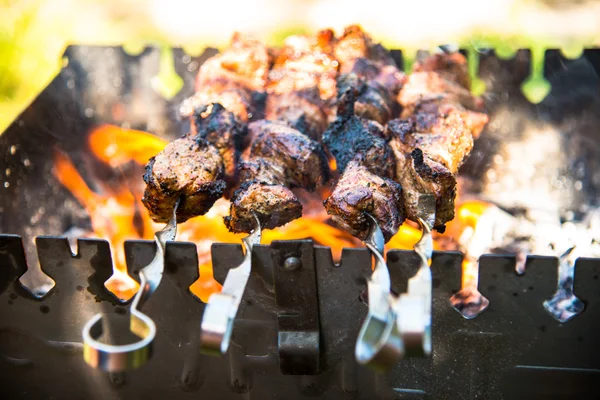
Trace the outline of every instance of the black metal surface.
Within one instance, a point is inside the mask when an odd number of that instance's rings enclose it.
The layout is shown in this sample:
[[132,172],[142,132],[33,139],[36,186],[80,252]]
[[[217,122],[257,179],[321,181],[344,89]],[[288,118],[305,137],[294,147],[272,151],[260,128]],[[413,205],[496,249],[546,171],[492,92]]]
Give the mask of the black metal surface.
[[[14,236],[0,235],[0,388],[8,398],[61,398],[112,399],[129,398],[288,399],[311,397],[327,399],[593,399],[600,391],[600,303],[599,281],[600,267],[597,260],[578,260],[574,293],[586,303],[585,311],[567,324],[559,324],[544,311],[541,303],[553,295],[557,279],[556,260],[530,257],[525,276],[516,276],[511,257],[486,257],[481,263],[480,290],[490,301],[490,308],[472,321],[465,320],[449,306],[448,298],[460,287],[460,254],[434,254],[433,356],[428,359],[406,359],[387,375],[377,375],[354,363],[354,342],[367,309],[362,300],[371,260],[366,250],[345,249],[339,266],[334,265],[329,249],[300,242],[285,242],[282,246],[298,249],[303,270],[312,256],[315,274],[294,288],[294,271],[282,271],[269,246],[258,246],[253,253],[253,272],[236,321],[230,352],[225,358],[200,356],[197,343],[203,306],[187,289],[198,277],[196,250],[192,244],[168,243],[167,266],[162,284],[146,307],[159,328],[153,361],[139,370],[119,375],[107,375],[84,364],[80,345],[82,324],[96,312],[111,312],[117,318],[127,310],[102,286],[113,271],[107,242],[80,239],[78,255],[72,256],[66,239],[39,238],[37,251],[33,239],[42,234],[60,235],[72,227],[89,227],[88,215],[69,192],[52,176],[52,147],[65,151],[88,182],[107,173],[87,149],[87,133],[99,124],[108,123],[149,131],[170,140],[185,132],[186,123],[176,117],[180,102],[192,93],[196,69],[214,50],[194,58],[174,48],[175,71],[184,79],[183,89],[168,101],[153,91],[150,81],[158,72],[159,49],[148,48],[133,57],[117,47],[72,46],[65,53],[68,63],[48,87],[0,137],[0,171],[4,184],[0,186],[0,232],[23,235],[25,246]],[[546,203],[556,202],[563,211],[578,212],[582,206],[597,205],[600,191],[600,148],[598,144],[600,51],[590,48],[577,60],[567,60],[556,50],[547,50],[544,73],[552,85],[551,94],[538,106],[525,100],[520,86],[530,74],[531,54],[521,49],[512,59],[503,60],[490,51],[480,53],[479,75],[486,85],[485,101],[491,120],[461,173],[474,179],[471,191],[490,194],[489,170],[503,172],[494,161],[531,126],[560,131],[562,158],[546,155],[548,162],[535,171],[548,182]],[[299,372],[284,354],[298,348],[280,348],[279,333],[321,330],[316,365],[314,339],[302,372],[320,372],[314,375],[287,375],[281,372]],[[56,280],[57,287],[42,301],[32,299],[16,280],[25,270],[25,253],[32,264],[39,258],[46,273]],[[417,263],[412,252],[390,252],[388,258],[395,292],[402,292]],[[229,268],[242,262],[241,245],[214,244],[212,254],[216,279],[222,282]],[[129,271],[136,271],[153,257],[154,242],[126,242]],[[495,188],[496,201],[511,208],[508,188]],[[294,317],[281,317],[280,310],[301,312]],[[399,65],[404,64],[400,51],[392,52]],[[276,293],[275,284],[291,290]],[[317,309],[319,318],[303,312]],[[581,190],[572,190],[576,181],[581,182]],[[317,292],[310,296],[315,281]]]
[[[433,357],[405,359],[386,375],[378,375],[354,362],[355,338],[368,309],[362,297],[370,271],[370,254],[364,249],[345,249],[339,266],[333,263],[329,249],[301,241],[279,242],[279,248],[258,245],[253,252],[254,269],[235,325],[230,353],[221,359],[201,355],[198,348],[199,328],[203,305],[189,291],[189,286],[198,278],[195,246],[188,243],[168,243],[165,277],[147,306],[148,313],[156,322],[159,330],[152,361],[138,370],[113,376],[94,370],[83,362],[80,343],[83,324],[92,314],[102,311],[118,316],[126,311],[102,285],[113,270],[106,241],[80,240],[78,256],[72,256],[66,238],[40,238],[39,247],[44,270],[58,282],[54,291],[42,301],[35,300],[15,281],[24,269],[23,260],[2,258],[2,265],[18,272],[2,276],[0,299],[0,385],[11,398],[72,398],[113,399],[129,397],[170,398],[202,397],[207,399],[240,398],[260,399],[269,398],[295,399],[308,396],[326,399],[455,399],[594,399],[600,389],[600,348],[597,337],[600,326],[600,298],[597,293],[600,264],[596,259],[578,261],[575,292],[586,304],[585,312],[566,324],[559,324],[542,309],[542,302],[554,294],[557,274],[555,258],[530,257],[525,276],[514,274],[512,257],[487,256],[482,262],[480,289],[490,301],[489,309],[473,320],[465,320],[449,305],[449,298],[460,286],[462,256],[458,253],[434,253],[432,268],[434,283],[433,326]],[[290,254],[302,259],[302,269],[310,265],[312,256],[318,292],[311,301],[318,303],[320,326],[320,369],[317,375],[287,375],[278,336],[282,306],[289,312],[298,287],[284,300],[286,293],[276,295],[280,262]],[[402,292],[417,263],[416,254],[406,251],[390,251],[387,256],[395,292]],[[213,245],[214,272],[221,282],[230,268],[242,260],[241,245]],[[150,241],[126,242],[127,261],[132,275],[152,259],[155,244]],[[7,256],[6,246],[15,246],[14,238],[1,239],[2,256]],[[295,310],[312,310],[304,304],[296,304]],[[272,274],[271,283],[263,278]]]
[[283,374],[296,375],[314,375],[320,373],[320,336],[318,295],[315,266],[315,260],[312,241],[277,241],[272,243],[271,248],[274,269],[273,270],[275,298],[279,309],[278,316],[278,344],[280,369]]

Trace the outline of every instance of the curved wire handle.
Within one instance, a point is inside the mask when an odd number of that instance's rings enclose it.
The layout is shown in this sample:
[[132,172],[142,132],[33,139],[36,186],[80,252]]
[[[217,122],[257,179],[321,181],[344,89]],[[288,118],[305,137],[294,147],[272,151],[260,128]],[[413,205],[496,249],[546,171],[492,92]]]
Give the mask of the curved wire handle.
[[205,309],[201,323],[201,331],[200,335],[201,347],[201,351],[206,354],[213,355],[225,354],[229,347],[233,329],[233,324],[239,308],[251,271],[252,250],[253,246],[260,243],[261,237],[261,229],[260,222],[254,213],[255,227],[252,233],[243,239],[245,251],[245,257],[241,264],[237,267],[229,270],[221,291],[220,293],[215,293],[211,295]]
[[154,292],[161,281],[164,269],[164,259],[166,243],[175,239],[177,226],[176,211],[179,204],[179,199],[174,206],[172,218],[164,228],[155,234],[155,240],[157,247],[154,259],[140,271],[140,287],[133,300],[130,310],[130,331],[142,339],[136,342],[124,345],[109,345],[98,341],[103,332],[102,314],[97,314],[88,321],[82,331],[84,346],[84,360],[93,367],[112,372],[117,372],[137,368],[147,362],[152,354],[152,344],[156,334],[156,325],[152,319],[139,310]]
[[389,272],[383,256],[385,240],[376,220],[372,215],[366,214],[371,221],[371,227],[368,235],[364,242],[375,258],[376,265],[373,273],[368,281],[368,303],[369,307],[368,314],[359,333],[355,348],[355,356],[357,361],[376,370],[383,371],[390,368],[397,363],[404,353],[404,347],[397,328],[395,315],[391,307],[391,299],[390,288],[391,284]]

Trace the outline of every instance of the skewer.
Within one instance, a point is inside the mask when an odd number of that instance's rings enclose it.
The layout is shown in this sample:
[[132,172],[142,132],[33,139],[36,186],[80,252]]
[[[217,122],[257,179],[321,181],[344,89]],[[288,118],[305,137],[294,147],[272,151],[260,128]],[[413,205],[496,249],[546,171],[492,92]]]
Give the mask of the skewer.
[[206,306],[201,323],[201,331],[200,335],[201,347],[201,352],[211,355],[218,355],[227,353],[231,338],[233,329],[233,324],[239,308],[251,271],[252,250],[253,246],[260,243],[261,239],[261,227],[257,216],[253,214],[255,221],[255,228],[252,233],[243,239],[243,243],[245,250],[245,257],[241,264],[237,267],[229,270],[221,292],[212,294]]
[[418,221],[422,229],[422,237],[413,249],[420,256],[420,265],[416,274],[408,280],[408,287],[407,292],[400,295],[394,302],[393,307],[397,317],[397,325],[408,356],[430,356],[432,349],[431,337],[432,279],[430,266],[433,250],[433,240],[431,232],[435,219],[435,198],[431,195],[421,195],[419,202],[420,215]]
[[358,362],[379,371],[385,371],[397,363],[404,356],[404,347],[399,333],[395,314],[391,306],[392,299],[390,275],[383,256],[385,240],[376,220],[372,215],[366,214],[371,221],[371,228],[367,237],[364,242],[375,258],[376,266],[368,282],[368,301],[369,311],[359,333],[355,349],[355,357]]
[[133,343],[121,345],[110,345],[98,341],[103,332],[102,313],[97,314],[88,321],[82,331],[84,346],[84,360],[93,367],[110,372],[119,372],[139,367],[148,361],[152,354],[152,346],[156,333],[156,325],[152,319],[139,310],[155,291],[161,281],[164,269],[166,242],[176,239],[177,223],[176,213],[180,200],[177,200],[173,210],[173,214],[167,225],[155,234],[155,240],[157,247],[155,256],[151,262],[140,271],[140,287],[133,300],[130,310],[130,331],[142,340]]

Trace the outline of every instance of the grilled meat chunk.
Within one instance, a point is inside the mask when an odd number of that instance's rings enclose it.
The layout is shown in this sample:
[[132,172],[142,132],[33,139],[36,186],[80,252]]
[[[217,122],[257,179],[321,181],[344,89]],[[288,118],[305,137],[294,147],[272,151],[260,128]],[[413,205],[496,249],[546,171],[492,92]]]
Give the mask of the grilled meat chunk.
[[419,148],[426,153],[427,157],[441,164],[453,174],[457,173],[459,168],[470,153],[474,143],[473,137],[468,126],[457,111],[446,114],[418,113],[402,120],[398,119],[389,122],[386,129],[386,135],[391,141],[398,140],[406,153],[412,152],[415,148]]
[[[352,25],[345,28],[344,33],[338,39],[334,50],[334,54],[340,65],[340,73],[358,72],[354,70],[357,62],[363,59],[369,60],[370,64],[380,67],[388,65],[395,66],[395,62],[386,49],[379,44],[373,42],[372,38],[357,25]],[[375,76],[367,76],[371,79]]]
[[381,124],[385,124],[391,117],[394,106],[394,101],[390,93],[385,87],[374,81],[367,81],[352,73],[350,74],[344,74],[339,76],[337,82],[338,92],[340,96],[352,89],[357,91],[357,98],[354,106],[356,115],[361,118],[375,121]]
[[206,87],[210,87],[212,91],[220,93],[229,89],[243,89],[249,92],[264,90],[270,65],[270,56],[267,48],[263,43],[243,37],[240,33],[235,33],[228,48],[203,63],[199,71],[196,81],[196,91],[201,91]]
[[402,119],[390,121],[386,129],[386,136],[396,158],[396,179],[403,187],[404,201],[408,218],[415,222],[420,215],[419,199],[421,195],[434,195],[436,202],[436,216],[434,228],[443,233],[446,223],[455,217],[456,177],[459,168],[471,151],[474,140],[479,134],[488,120],[487,115],[471,110],[481,108],[481,100],[471,95],[469,88],[469,78],[465,59],[461,54],[435,54],[414,66],[414,71],[398,97],[403,109]]
[[413,66],[413,72],[408,78],[398,97],[398,101],[403,107],[402,117],[408,116],[418,111],[425,111],[422,107],[438,107],[442,105],[452,105],[458,109],[464,109],[478,111],[483,108],[483,102],[481,98],[472,95],[470,91],[470,81],[466,59],[461,53],[440,53],[429,57]]
[[[347,28],[336,44],[334,53],[340,64],[340,74],[344,75],[353,74],[361,79],[359,93],[357,100],[356,109],[357,114],[362,117],[375,120],[381,123],[386,123],[396,112],[397,107],[396,98],[406,79],[405,74],[400,71],[388,51],[379,44],[375,44],[371,38],[358,26],[354,25]],[[340,85],[345,85],[338,80],[338,93],[340,93]],[[374,95],[378,100],[373,100]],[[375,110],[375,106],[380,110]]]
[[443,116],[428,114],[416,114],[405,120],[394,120],[387,124],[386,133],[390,140],[390,145],[396,156],[396,180],[402,185],[407,217],[415,222],[420,214],[419,199],[420,194],[433,194],[436,200],[436,214],[435,229],[443,231],[445,223],[454,218],[454,201],[456,194],[456,174],[463,161],[470,152],[473,145],[473,138],[464,122],[458,113],[447,116]]
[[282,120],[314,139],[318,140],[327,126],[328,111],[332,108],[328,104],[334,99],[336,91],[337,62],[333,57],[333,46],[335,39],[332,31],[326,30],[319,33],[314,37],[304,36],[292,36],[287,38],[282,48],[276,58],[272,69],[269,74],[269,80],[267,86],[268,95],[265,107],[265,118],[271,120]]
[[150,160],[146,167],[144,178],[146,187],[142,201],[150,213],[151,218],[157,222],[168,222],[171,218],[174,206],[178,198],[182,198],[177,211],[177,222],[183,222],[195,216],[201,215],[207,212],[218,198],[222,196],[226,184],[223,179],[224,171],[222,158],[217,149],[205,140],[200,138],[184,137],[169,143],[164,150]]
[[268,92],[278,94],[288,93],[317,87],[320,98],[324,100],[334,98],[336,93],[336,84],[337,68],[338,64],[333,55],[335,40],[334,34],[330,29],[319,32],[315,37],[298,35],[288,37],[284,42],[284,45],[278,54],[269,75]]
[[257,114],[262,108],[266,94],[265,89],[271,58],[266,46],[256,41],[248,39],[236,33],[233,37],[230,45],[227,49],[205,61],[200,68],[196,81],[196,93],[191,97],[183,102],[179,110],[181,117],[191,117],[193,125],[193,115],[196,108],[215,103],[219,103],[226,109],[234,114],[237,120],[244,123]]
[[332,215],[332,220],[355,236],[364,239],[369,231],[370,223],[364,213],[369,213],[377,220],[387,242],[395,234],[405,218],[402,200],[402,187],[391,179],[396,175],[394,154],[383,138],[383,128],[377,122],[359,118],[354,113],[354,106],[357,92],[350,87],[340,98],[337,118],[330,126],[324,136],[323,142],[335,158],[341,176],[332,193],[324,202],[328,214]]
[[[195,110],[202,107],[205,107],[211,104],[220,104],[234,115],[238,121],[245,123],[253,116],[254,108],[254,102],[251,96],[246,90],[240,89],[230,89],[220,92],[213,91],[211,87],[206,87],[189,98],[183,101],[179,111],[180,116],[185,117],[193,117]],[[192,125],[195,123],[192,119]]]
[[239,158],[244,142],[244,138],[247,132],[247,126],[239,122],[233,113],[228,111],[221,104],[211,104],[207,106],[201,106],[196,109],[194,113],[192,130],[191,135],[204,139],[216,147],[222,157],[224,166],[225,178],[229,185],[234,185],[237,173],[237,166]]
[[249,232],[256,228],[254,221],[253,212],[261,223],[262,228],[271,229],[285,224],[302,216],[302,206],[291,190],[283,185],[259,182],[255,181],[249,181],[242,184],[239,189],[235,191],[231,201],[230,211],[230,215],[224,218],[225,223],[229,230],[236,233]]
[[251,159],[261,159],[273,166],[280,166],[284,173],[284,184],[291,188],[298,187],[311,190],[323,185],[329,178],[329,174],[326,156],[321,145],[295,129],[280,121],[269,121],[264,120],[254,122],[249,125],[250,134],[253,139],[250,151]]
[[320,140],[322,134],[327,127],[328,122],[328,118],[324,107],[324,103],[319,96],[317,88],[313,88],[279,94],[270,94],[267,98],[265,108],[265,119],[270,120],[278,120],[287,122],[293,127],[308,136],[314,140]]
[[340,173],[344,172],[349,162],[359,157],[361,165],[365,166],[370,171],[378,176],[390,178],[395,176],[395,165],[393,153],[383,138],[383,127],[377,122],[360,118],[355,115],[354,110],[357,93],[353,88],[348,88],[340,97],[338,104],[338,114],[336,119],[329,127],[323,136],[323,143],[336,160],[337,168]]
[[348,165],[330,197],[325,200],[324,205],[328,213],[332,216],[332,220],[338,225],[363,241],[366,237],[370,228],[370,221],[364,213],[369,213],[378,221],[386,242],[395,234],[405,218],[402,203],[402,187],[395,181],[375,175],[357,161],[353,160]]
[[244,162],[240,164],[240,176],[243,183],[233,196],[229,216],[225,221],[230,230],[237,232],[249,232],[255,227],[251,212],[254,211],[263,227],[272,228],[285,224],[300,216],[302,208],[299,201],[289,189],[297,187],[312,190],[322,185],[328,180],[329,172],[326,157],[321,145],[282,121],[271,121],[261,120],[249,124],[249,135],[252,144]]

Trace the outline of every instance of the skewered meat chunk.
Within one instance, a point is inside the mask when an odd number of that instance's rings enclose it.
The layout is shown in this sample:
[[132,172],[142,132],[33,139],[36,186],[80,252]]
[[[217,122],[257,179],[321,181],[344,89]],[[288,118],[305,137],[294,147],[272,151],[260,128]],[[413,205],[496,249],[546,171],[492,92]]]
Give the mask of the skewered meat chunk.
[[226,225],[230,231],[238,233],[243,232],[251,232],[255,227],[253,212],[261,223],[262,228],[271,229],[285,224],[302,216],[302,205],[290,189],[282,185],[253,181],[249,181],[244,183],[233,195],[231,204],[230,213],[224,220]]
[[293,127],[304,133],[314,140],[319,140],[322,134],[327,127],[328,118],[324,108],[324,104],[319,96],[317,88],[313,88],[279,94],[269,94],[266,101],[265,110],[265,118],[268,120],[279,120],[287,122]]
[[311,190],[323,185],[329,178],[328,167],[325,154],[321,145],[295,129],[280,121],[269,121],[264,120],[254,122],[249,125],[250,135],[253,139],[250,151],[251,159],[261,159],[273,166],[280,166],[284,173],[285,185],[291,188],[298,187]]
[[356,115],[361,118],[375,121],[381,124],[385,124],[392,116],[392,108],[394,107],[391,95],[385,87],[373,81],[368,82],[357,75],[352,73],[340,75],[337,82],[338,93],[344,94],[349,89],[355,89],[357,92],[357,100],[354,106]]
[[185,117],[192,117],[196,108],[214,103],[219,103],[226,109],[234,114],[237,120],[241,122],[246,122],[258,113],[264,103],[266,83],[271,60],[267,47],[259,42],[245,38],[237,33],[233,36],[230,46],[220,53],[208,59],[200,68],[196,81],[196,93],[184,101],[180,108],[180,116]]
[[177,222],[183,222],[195,216],[201,215],[207,212],[217,199],[221,197],[226,185],[223,179],[223,161],[217,149],[205,140],[200,138],[184,137],[169,143],[164,150],[150,160],[146,167],[144,178],[146,187],[142,201],[150,213],[151,218],[157,222],[168,222],[171,218],[176,200],[181,198],[180,204],[177,211]]
[[249,134],[252,144],[245,161],[240,164],[240,175],[243,182],[232,198],[229,217],[225,218],[226,225],[232,232],[250,232],[255,226],[252,211],[256,214],[263,227],[272,228],[283,225],[301,216],[302,205],[290,189],[296,187],[312,190],[324,184],[328,179],[329,174],[326,157],[321,145],[282,121],[271,121],[261,120],[249,124]]
[[348,88],[340,97],[338,105],[338,114],[336,119],[329,127],[323,136],[323,142],[336,161],[338,172],[343,173],[351,161],[359,157],[361,164],[376,175],[390,178],[395,176],[395,166],[394,155],[384,139],[383,127],[377,122],[360,118],[355,115],[354,110],[357,93],[353,88]]
[[348,232],[362,240],[366,238],[370,228],[370,221],[364,213],[369,213],[378,221],[386,242],[395,234],[405,218],[402,203],[402,189],[400,185],[392,180],[375,175],[357,161],[353,160],[348,165],[330,197],[325,200],[324,205],[327,211],[331,215],[334,222]]
[[244,37],[237,32],[232,38],[230,45],[227,49],[207,60],[200,68],[196,82],[196,90],[201,91],[206,87],[210,87],[212,91],[220,93],[228,89],[235,89],[240,88],[249,91],[263,91],[266,83],[270,64],[270,57],[267,47],[262,43]]
[[334,98],[336,94],[336,82],[338,62],[333,56],[335,40],[334,32],[330,30],[323,30],[315,36],[304,36],[300,35],[290,36],[284,41],[284,45],[278,54],[269,75],[268,90],[270,94],[282,94],[314,88],[318,89],[319,97],[324,100]]
[[341,101],[338,106],[338,116],[324,135],[323,142],[334,156],[339,170],[342,174],[331,195],[325,200],[324,204],[333,221],[360,239],[365,239],[371,225],[364,213],[369,213],[377,220],[386,241],[395,234],[405,218],[402,200],[402,187],[391,179],[395,174],[395,161],[392,151],[382,137],[384,129],[376,122],[359,118],[354,113],[354,105],[357,93],[349,88],[341,97]]
[[434,228],[442,233],[445,228],[445,223],[453,219],[455,211],[454,203],[456,195],[456,175],[460,166],[472,150],[474,140],[479,134],[488,120],[487,115],[469,110],[481,108],[481,100],[470,94],[466,60],[461,54],[436,54],[415,65],[415,70],[398,96],[403,108],[402,119],[390,121],[386,129],[386,135],[396,158],[396,180],[402,185],[407,218],[416,221],[422,211],[419,205],[419,196],[429,194],[434,196],[436,203]]
[[402,185],[407,216],[411,220],[416,221],[420,214],[419,198],[420,194],[433,194],[436,200],[436,218],[434,228],[440,231],[444,231],[444,224],[454,218],[454,201],[456,194],[456,179],[455,175],[460,165],[469,153],[473,145],[473,139],[466,126],[457,113],[446,118],[433,116],[429,114],[413,116],[407,120],[395,120],[388,123],[386,133],[390,139],[390,144],[396,156],[396,180]]
[[418,111],[423,111],[444,105],[452,105],[457,109],[479,111],[483,108],[483,100],[471,94],[470,89],[470,81],[466,59],[461,53],[440,53],[431,56],[420,62],[416,62],[413,68],[413,72],[408,78],[398,97],[399,102],[403,108],[402,118],[408,116]]
[[336,91],[337,62],[333,57],[333,46],[335,39],[332,31],[326,30],[318,33],[315,37],[303,36],[293,36],[288,38],[277,56],[272,69],[269,74],[269,81],[267,85],[268,95],[265,106],[265,118],[271,120],[282,120],[314,139],[318,140],[327,126],[328,118],[329,102],[334,99]]
[[209,86],[195,93],[191,98],[185,99],[180,107],[179,114],[183,117],[192,117],[196,109],[201,107],[205,107],[210,104],[221,104],[224,108],[233,113],[237,120],[244,123],[253,115],[254,107],[252,98],[248,92],[242,89],[228,89],[221,92],[213,91]]
[[244,144],[244,138],[247,132],[247,126],[239,122],[233,113],[228,111],[221,104],[211,104],[207,106],[200,106],[195,110],[193,119],[192,132],[189,134],[204,139],[216,147],[222,157],[224,166],[225,178],[229,185],[234,185],[237,174],[237,165],[242,148]]
[[396,98],[405,80],[405,76],[397,67],[391,56],[381,45],[373,43],[372,39],[357,25],[348,27],[336,45],[335,54],[340,63],[340,76],[337,83],[338,93],[343,93],[345,87],[354,86],[358,91],[355,108],[357,115],[363,118],[371,119],[384,124],[397,112]]
[[[340,73],[356,72],[356,64],[362,60],[368,60],[370,64],[379,67],[388,65],[395,66],[395,62],[387,50],[379,44],[373,42],[372,38],[357,25],[352,25],[345,28],[344,32],[340,38],[338,38],[334,51],[335,58],[340,62]],[[376,76],[366,76],[373,79]]]

